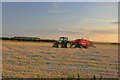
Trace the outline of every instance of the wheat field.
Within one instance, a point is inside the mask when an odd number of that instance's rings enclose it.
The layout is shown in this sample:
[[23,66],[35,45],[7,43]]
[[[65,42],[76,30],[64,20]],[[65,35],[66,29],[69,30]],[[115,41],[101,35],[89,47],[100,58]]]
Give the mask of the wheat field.
[[78,76],[75,74],[79,73],[81,78],[90,78],[95,74],[97,78],[98,76],[99,78],[101,74],[104,78],[117,78],[118,74],[118,47],[117,45],[103,44],[95,44],[96,48],[90,48],[86,49],[80,48],[82,49],[76,48],[54,48],[52,47],[52,43],[34,42],[31,42],[7,41],[2,41],[2,73],[4,78],[35,78],[38,74],[40,78],[59,78],[63,77],[65,78],[71,75]]

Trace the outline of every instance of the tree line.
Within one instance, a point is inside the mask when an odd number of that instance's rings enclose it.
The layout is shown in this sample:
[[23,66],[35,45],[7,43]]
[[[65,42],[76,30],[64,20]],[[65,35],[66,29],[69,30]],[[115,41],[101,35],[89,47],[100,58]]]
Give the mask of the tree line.
[[40,42],[55,42],[55,40],[51,39],[53,40],[49,39],[41,39],[37,37],[1,37],[0,39],[3,40],[7,40],[20,41],[27,41]]

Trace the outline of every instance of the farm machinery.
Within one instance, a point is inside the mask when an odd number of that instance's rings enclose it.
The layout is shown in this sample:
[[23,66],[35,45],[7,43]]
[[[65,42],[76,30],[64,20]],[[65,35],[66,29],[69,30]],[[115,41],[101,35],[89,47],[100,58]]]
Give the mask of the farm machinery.
[[73,47],[78,48],[83,48],[81,47],[86,48],[87,48],[91,46],[92,47],[93,47],[93,43],[91,41],[84,39],[77,39],[73,41],[68,41],[68,37],[60,37],[60,39],[59,40],[54,42],[53,45],[53,47],[62,48],[69,48]]
[[70,48],[71,47],[71,43],[72,42],[68,41],[68,37],[60,37],[60,39],[59,40],[54,42],[53,45],[53,47],[61,48],[65,47],[66,48]]

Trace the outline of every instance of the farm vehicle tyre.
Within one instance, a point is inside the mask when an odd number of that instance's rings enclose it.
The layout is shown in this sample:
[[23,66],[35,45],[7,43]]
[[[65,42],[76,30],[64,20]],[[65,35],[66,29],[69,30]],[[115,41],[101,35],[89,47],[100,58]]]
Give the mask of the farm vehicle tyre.
[[57,46],[57,48],[62,48],[62,44],[59,43]]
[[88,49],[89,46],[87,45],[83,47],[86,49]]
[[71,43],[69,42],[67,43],[66,43],[65,47],[67,48],[71,48]]

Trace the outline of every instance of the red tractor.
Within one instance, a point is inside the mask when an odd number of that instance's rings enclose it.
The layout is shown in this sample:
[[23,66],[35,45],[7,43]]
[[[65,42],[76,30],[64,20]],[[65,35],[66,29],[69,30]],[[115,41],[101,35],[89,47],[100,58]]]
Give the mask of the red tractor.
[[75,47],[79,47],[79,48],[83,47],[84,48],[88,48],[89,46],[93,46],[93,43],[91,41],[84,39],[77,39],[73,41],[74,48]]

